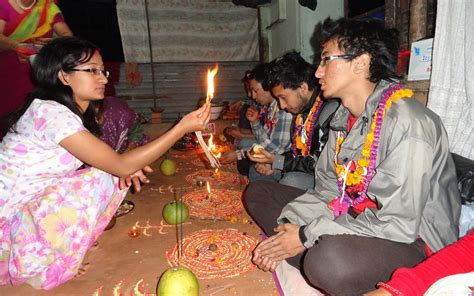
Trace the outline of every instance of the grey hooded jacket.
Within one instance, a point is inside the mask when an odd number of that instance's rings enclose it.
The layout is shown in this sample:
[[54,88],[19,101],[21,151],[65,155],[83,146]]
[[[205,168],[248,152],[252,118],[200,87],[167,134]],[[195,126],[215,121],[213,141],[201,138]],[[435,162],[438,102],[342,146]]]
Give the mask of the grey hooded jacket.
[[[341,105],[333,117],[328,142],[321,155],[315,169],[316,186],[314,191],[309,191],[288,204],[283,210],[278,220],[280,224],[287,219],[292,223],[305,226],[304,233],[308,239],[305,243],[305,247],[312,247],[321,235],[352,234],[386,239],[410,244],[420,236],[434,252],[455,241],[458,237],[458,222],[461,208],[459,192],[457,188],[454,163],[449,152],[447,135],[439,117],[413,98],[395,101],[384,117],[379,144],[375,174],[367,190],[368,197],[377,204],[378,209],[367,208],[356,217],[346,214],[335,218],[331,210],[327,206],[330,201],[339,195],[334,164],[336,137],[336,131],[347,131],[348,110]],[[340,163],[358,159],[375,112],[384,92],[395,84],[387,81],[380,81],[367,101],[365,110],[359,117],[342,144],[338,159]]]

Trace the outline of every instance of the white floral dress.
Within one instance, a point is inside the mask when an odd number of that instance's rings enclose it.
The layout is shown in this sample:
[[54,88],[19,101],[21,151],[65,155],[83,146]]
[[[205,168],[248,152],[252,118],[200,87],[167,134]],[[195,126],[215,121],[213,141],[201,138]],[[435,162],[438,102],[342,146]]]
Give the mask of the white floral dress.
[[44,101],[35,99],[16,125],[16,133],[8,133],[0,144],[0,284],[9,284],[18,285],[26,282],[38,289],[51,289],[74,277],[86,252],[105,228],[126,194],[126,190],[119,191],[117,178],[95,168],[79,169],[83,164],[58,144],[63,139],[78,132],[85,130],[80,118],[63,105],[53,101]]

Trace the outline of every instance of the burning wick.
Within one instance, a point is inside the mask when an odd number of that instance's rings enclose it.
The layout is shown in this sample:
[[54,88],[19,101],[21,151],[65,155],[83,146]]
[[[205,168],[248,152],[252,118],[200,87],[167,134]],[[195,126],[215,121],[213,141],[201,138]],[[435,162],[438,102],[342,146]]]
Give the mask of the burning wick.
[[197,183],[198,186],[200,187],[204,187],[204,186],[206,182],[202,180],[198,180]]
[[217,177],[220,175],[218,168],[216,168],[213,175]]
[[141,234],[140,229],[135,226],[133,226],[128,232],[129,237],[133,238],[137,237]]
[[207,189],[208,193],[206,196],[206,200],[210,198],[211,198],[211,190],[209,182],[206,182]]

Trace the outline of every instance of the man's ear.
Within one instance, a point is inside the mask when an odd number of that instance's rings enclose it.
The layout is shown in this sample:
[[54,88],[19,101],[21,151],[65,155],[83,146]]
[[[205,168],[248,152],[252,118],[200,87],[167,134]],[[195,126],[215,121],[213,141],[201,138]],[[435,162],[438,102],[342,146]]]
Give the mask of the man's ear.
[[357,75],[358,74],[362,72],[368,73],[370,70],[370,61],[371,59],[369,54],[365,53],[357,57],[353,60],[353,64],[355,65],[354,71]]
[[300,86],[299,87],[300,91],[303,95],[307,95],[307,94],[309,90],[308,84],[306,82],[302,82]]
[[66,73],[62,70],[61,69],[58,73],[58,79],[65,85],[69,85],[67,74],[68,73]]

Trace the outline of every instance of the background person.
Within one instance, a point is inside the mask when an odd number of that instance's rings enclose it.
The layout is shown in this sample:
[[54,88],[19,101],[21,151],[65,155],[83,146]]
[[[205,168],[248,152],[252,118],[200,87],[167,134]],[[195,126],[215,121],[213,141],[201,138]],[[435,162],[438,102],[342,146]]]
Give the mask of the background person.
[[[61,12],[53,0],[5,0],[0,2],[0,73],[2,73],[0,81],[0,103],[2,107],[0,110],[0,125],[5,116],[21,106],[26,97],[27,93],[32,90],[32,84],[30,78],[30,65],[28,60],[28,56],[24,54],[25,50],[31,50],[33,44],[39,45],[44,43],[55,34],[59,36],[71,36],[72,32],[64,21]],[[2,136],[0,133],[0,140]]]
[[290,130],[291,148],[281,155],[263,152],[266,157],[255,158],[249,154],[250,160],[257,162],[256,169],[261,175],[270,175],[280,170],[283,176],[279,181],[280,184],[296,187],[305,190],[314,188],[314,171],[317,160],[327,141],[330,121],[339,104],[337,100],[326,101],[319,96],[319,87],[315,74],[315,67],[304,60],[299,53],[294,51],[285,54],[271,62],[267,82],[274,97],[278,99],[281,108],[294,115]]

